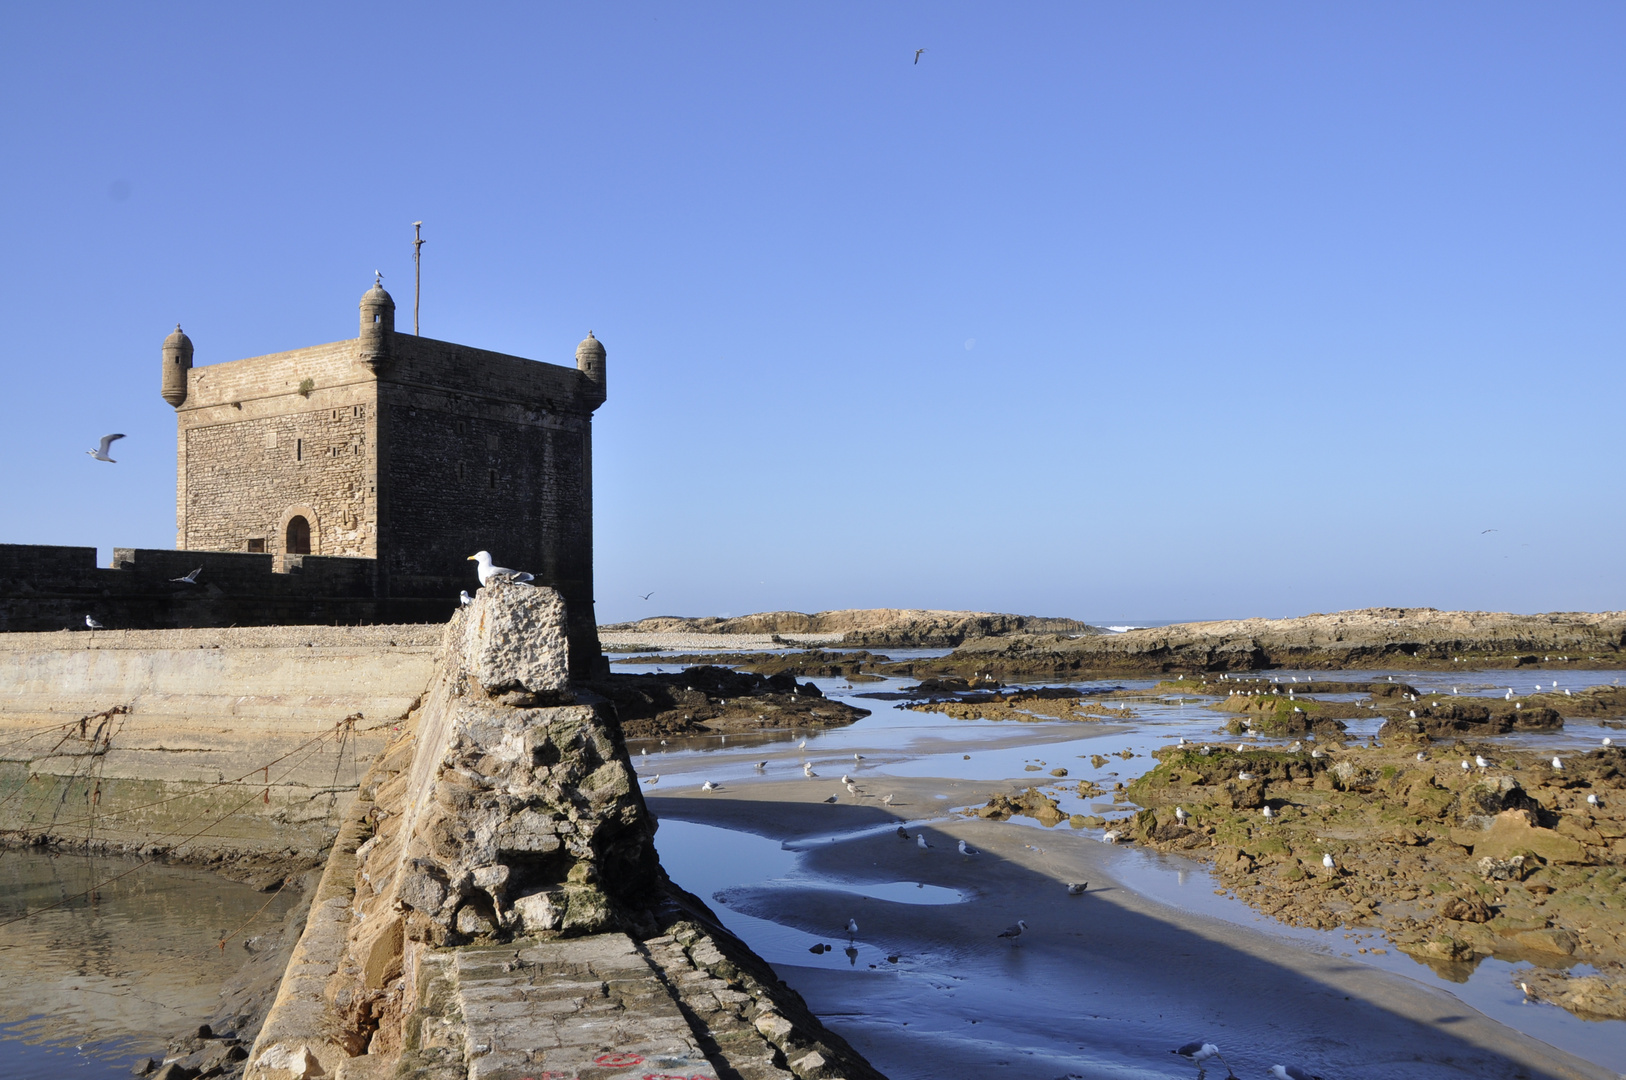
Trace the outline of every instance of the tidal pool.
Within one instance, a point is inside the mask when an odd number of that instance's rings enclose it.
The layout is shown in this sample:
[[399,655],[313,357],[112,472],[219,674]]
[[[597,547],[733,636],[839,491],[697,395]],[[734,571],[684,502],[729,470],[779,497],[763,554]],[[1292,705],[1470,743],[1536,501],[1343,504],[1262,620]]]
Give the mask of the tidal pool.
[[[26,849],[0,851],[0,1076],[29,1080],[63,1077],[127,1078],[132,1061],[148,1054],[160,1056],[168,1040],[187,1033],[214,1017],[221,986],[245,961],[244,940],[278,925],[297,899],[291,889],[275,897],[204,870],[129,859],[55,854]],[[218,943],[231,934],[225,950]]]

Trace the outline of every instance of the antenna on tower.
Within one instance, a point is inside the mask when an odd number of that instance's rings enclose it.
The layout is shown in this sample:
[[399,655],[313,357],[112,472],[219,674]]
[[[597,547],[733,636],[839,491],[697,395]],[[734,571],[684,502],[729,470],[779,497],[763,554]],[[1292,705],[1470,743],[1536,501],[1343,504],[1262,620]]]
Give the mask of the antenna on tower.
[[415,280],[414,313],[414,336],[420,336],[419,325],[419,308],[421,296],[421,246],[425,242],[421,237],[421,220],[413,223],[415,231],[414,248]]

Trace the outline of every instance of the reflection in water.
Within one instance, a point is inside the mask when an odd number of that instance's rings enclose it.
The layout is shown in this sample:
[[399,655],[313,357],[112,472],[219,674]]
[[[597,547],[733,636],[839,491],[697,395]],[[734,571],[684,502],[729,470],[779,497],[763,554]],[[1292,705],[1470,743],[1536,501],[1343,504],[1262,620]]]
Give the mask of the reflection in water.
[[[161,1052],[167,1040],[209,1020],[217,1006],[220,987],[247,959],[242,941],[278,924],[298,898],[290,890],[274,898],[202,870],[151,863],[109,882],[137,865],[138,860],[9,850],[0,853],[0,1005],[0,1049],[7,1077],[57,1077],[69,1070],[77,1077],[126,1076],[132,1056]],[[252,919],[222,950],[219,940]]]

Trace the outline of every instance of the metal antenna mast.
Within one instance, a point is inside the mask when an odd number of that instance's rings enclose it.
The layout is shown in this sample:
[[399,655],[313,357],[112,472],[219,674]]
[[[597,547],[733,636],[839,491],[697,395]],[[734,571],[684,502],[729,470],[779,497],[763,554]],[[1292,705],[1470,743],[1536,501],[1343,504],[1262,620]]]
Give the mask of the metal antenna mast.
[[421,246],[425,242],[421,237],[421,220],[413,223],[415,231],[415,238],[413,242],[414,250],[415,279],[414,316],[414,336],[420,336],[419,325],[419,309],[421,297]]

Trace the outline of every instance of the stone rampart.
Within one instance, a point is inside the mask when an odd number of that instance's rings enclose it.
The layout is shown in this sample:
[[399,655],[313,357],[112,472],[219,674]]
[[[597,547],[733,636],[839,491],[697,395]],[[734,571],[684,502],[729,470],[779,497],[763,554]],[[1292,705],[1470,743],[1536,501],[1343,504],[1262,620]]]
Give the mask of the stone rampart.
[[552,589],[500,584],[486,589],[447,626],[432,682],[423,702],[366,777],[328,865],[304,935],[247,1063],[249,1080],[406,1077],[506,1080],[544,1076],[623,1080],[654,1075],[699,1080],[826,1080],[879,1075],[813,1017],[762,961],[722,930],[705,906],[667,881],[652,844],[656,824],[643,802],[611,705],[569,687],[564,602]]

